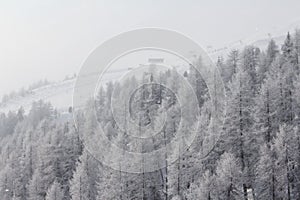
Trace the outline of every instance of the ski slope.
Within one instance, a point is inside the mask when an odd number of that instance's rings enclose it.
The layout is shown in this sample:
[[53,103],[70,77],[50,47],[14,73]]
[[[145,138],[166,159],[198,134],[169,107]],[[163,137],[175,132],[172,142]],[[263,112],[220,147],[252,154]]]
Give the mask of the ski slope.
[[[74,85],[75,87],[76,77],[71,79],[49,84],[45,86],[37,88],[28,92],[29,93],[23,96],[18,96],[14,98],[9,100],[5,103],[0,103],[0,112],[6,113],[9,111],[14,111],[18,110],[22,106],[27,112],[31,108],[32,102],[42,100],[46,102],[50,102],[57,110],[63,111],[67,111],[70,106],[72,106],[72,100]],[[266,38],[264,39],[257,39],[252,42],[248,40],[248,44],[242,41],[238,41],[231,44],[225,47],[219,49],[208,51],[209,56],[215,61],[219,56],[226,56],[233,49],[242,49],[245,45],[252,44],[262,49],[265,49],[270,39]],[[107,72],[105,79],[106,81],[113,80],[130,70],[133,70],[130,68],[124,68],[122,69],[113,70]],[[281,35],[273,38],[277,44],[281,45],[285,39],[285,35]],[[85,88],[85,85],[81,86]],[[85,83],[88,84],[93,84],[91,83]]]

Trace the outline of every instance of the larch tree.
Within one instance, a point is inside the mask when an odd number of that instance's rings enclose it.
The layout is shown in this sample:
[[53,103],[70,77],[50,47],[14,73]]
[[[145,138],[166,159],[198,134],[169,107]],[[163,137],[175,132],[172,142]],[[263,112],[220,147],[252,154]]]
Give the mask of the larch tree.
[[50,187],[47,192],[47,194],[45,200],[64,200],[64,192],[61,185],[56,181],[54,181],[54,182]]
[[243,69],[239,69],[239,70],[230,86],[230,92],[228,96],[227,113],[224,126],[227,136],[227,141],[225,142],[229,152],[233,153],[238,159],[243,173],[244,180],[243,186],[245,199],[247,199],[247,188],[251,187],[251,181],[252,167],[255,163],[252,162],[256,160],[257,156],[255,152],[257,151],[256,135],[253,132],[253,128],[254,120],[252,112],[254,108],[254,102],[253,91],[251,85],[251,77],[249,76],[247,71],[243,71]]
[[276,157],[275,152],[273,146],[269,146],[266,144],[260,148],[260,159],[256,169],[256,176],[257,176],[255,185],[256,185],[255,189],[256,193],[256,198],[261,199],[265,199],[276,200],[277,179],[276,168]]
[[97,165],[95,159],[89,155],[89,153],[84,151],[82,155],[79,160],[80,160],[77,167],[73,178],[71,182],[71,186],[70,190],[71,196],[73,200],[95,200],[97,196],[97,191],[96,187],[97,179],[98,168],[96,167]]
[[216,174],[216,191],[217,191],[214,198],[219,199],[234,200],[238,199],[242,199],[244,195],[243,192],[243,188],[241,178],[241,172],[242,174],[241,168],[238,161],[233,154],[228,153],[224,153],[221,157],[217,167]]

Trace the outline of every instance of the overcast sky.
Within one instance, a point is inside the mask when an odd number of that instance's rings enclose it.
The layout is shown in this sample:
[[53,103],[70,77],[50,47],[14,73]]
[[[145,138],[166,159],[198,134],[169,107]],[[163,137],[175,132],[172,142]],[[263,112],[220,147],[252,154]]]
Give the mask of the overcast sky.
[[81,0],[28,0],[24,1],[6,0],[0,0],[0,96],[5,93],[44,78],[51,80],[60,80],[69,74],[76,73],[85,59],[93,49],[107,39],[121,32],[141,27],[158,27],[176,30],[191,37],[203,47],[210,45],[216,48],[221,47],[235,41],[252,36],[258,33],[274,32],[295,22],[299,22],[300,0],[190,0],[109,0],[103,1]]

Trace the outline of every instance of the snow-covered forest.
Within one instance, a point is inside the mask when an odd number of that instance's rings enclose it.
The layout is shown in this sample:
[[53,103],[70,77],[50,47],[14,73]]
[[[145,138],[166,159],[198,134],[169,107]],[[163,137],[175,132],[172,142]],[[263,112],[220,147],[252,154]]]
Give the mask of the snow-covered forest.
[[[216,199],[227,200],[292,200],[300,199],[300,31],[296,31],[292,34],[287,34],[284,44],[278,45],[271,39],[267,48],[262,50],[254,46],[246,46],[242,51],[232,50],[227,57],[218,59],[216,64],[223,79],[226,91],[226,120],[216,125],[223,126],[221,133],[215,133],[216,129],[210,126],[211,107],[215,105],[210,100],[210,96],[203,78],[193,67],[181,74],[192,86],[196,94],[201,115],[199,132],[190,147],[173,163],[164,168],[152,172],[138,173],[127,173],[121,170],[114,170],[95,159],[84,147],[83,135],[93,136],[99,121],[110,141],[128,151],[138,150],[142,153],[157,149],[169,143],[179,126],[181,111],[178,100],[172,91],[187,95],[180,84],[178,74],[175,69],[145,76],[143,81],[151,82],[155,79],[172,90],[154,84],[146,84],[134,92],[132,100],[131,116],[142,128],[153,122],[161,122],[163,110],[167,110],[169,114],[161,132],[150,139],[146,139],[138,144],[134,139],[127,135],[127,116],[119,114],[115,120],[110,106],[115,97],[124,97],[132,88],[136,88],[138,80],[133,77],[123,83],[111,82],[99,89],[95,102],[97,116],[93,115],[94,109],[89,102],[81,112],[76,112],[75,116],[78,123],[74,125],[72,107],[67,114],[59,112],[49,103],[41,101],[34,102],[28,113],[22,107],[16,112],[0,113],[0,200],[16,199],[21,200],[127,200],[135,199],[152,200],[212,200]],[[187,135],[192,128],[194,119],[184,118],[182,131]],[[208,150],[205,144],[213,139],[215,135],[219,136],[213,148]],[[191,102],[181,102],[190,114],[198,110],[188,106]],[[121,113],[125,105],[120,104],[115,109],[115,113]],[[117,122],[124,124],[125,131],[120,131]],[[197,61],[201,66],[201,57]],[[164,161],[169,162],[167,156]],[[154,129],[158,127],[148,127]]]

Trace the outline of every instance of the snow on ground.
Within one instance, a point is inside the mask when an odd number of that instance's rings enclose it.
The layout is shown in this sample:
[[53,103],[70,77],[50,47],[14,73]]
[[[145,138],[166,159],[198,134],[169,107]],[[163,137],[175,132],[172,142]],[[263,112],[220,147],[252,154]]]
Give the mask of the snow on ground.
[[[10,100],[5,103],[0,103],[0,112],[6,113],[9,111],[14,111],[18,110],[22,106],[27,112],[31,108],[32,102],[35,101],[42,100],[46,102],[50,102],[53,106],[55,108],[61,111],[67,111],[70,106],[72,106],[72,100],[74,85],[75,87],[76,78],[63,81],[54,83],[32,90],[24,96],[18,96]],[[217,51],[208,52],[212,60],[216,60],[220,56],[227,56],[231,49],[242,49],[245,45],[241,41],[230,46],[218,49]],[[108,72],[103,81],[113,80],[132,69],[123,69],[115,70]],[[250,44],[257,46],[262,49],[265,49],[270,39],[266,38],[264,39],[258,39]],[[277,44],[282,44],[286,36],[282,35],[273,38]],[[84,85],[81,87],[85,87]]]
[[[69,107],[72,106],[73,91],[76,83],[76,78],[66,80],[49,84],[30,91],[24,96],[18,96],[14,98],[10,99],[4,103],[0,103],[0,112],[6,113],[9,111],[16,111],[22,106],[27,113],[31,107],[32,103],[35,101],[43,100],[45,102],[50,102],[54,108],[60,111],[68,111]],[[119,77],[124,72],[124,68],[122,70],[107,72],[103,79],[102,84],[110,80],[114,80]],[[83,85],[79,87],[85,87],[92,83],[88,82]]]
[[9,110],[14,111],[21,107],[21,106],[27,111],[29,110],[31,106],[34,101],[42,100],[46,102],[51,102],[51,103],[55,108],[60,109],[66,109],[70,106],[72,105],[72,94],[75,82],[75,79],[70,79],[72,80],[63,81],[56,83],[51,84],[35,89],[31,91],[23,97],[19,96],[9,100],[8,102],[4,103],[0,103],[0,112],[5,112],[6,114]]

